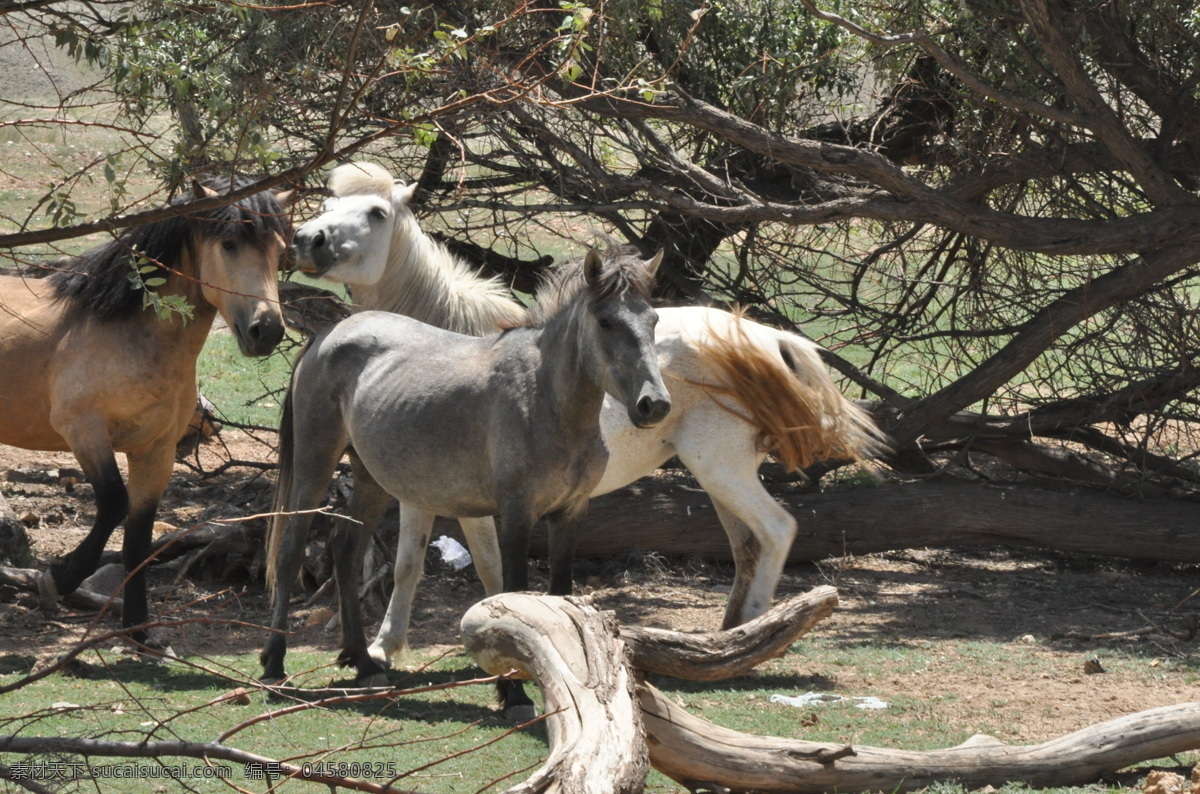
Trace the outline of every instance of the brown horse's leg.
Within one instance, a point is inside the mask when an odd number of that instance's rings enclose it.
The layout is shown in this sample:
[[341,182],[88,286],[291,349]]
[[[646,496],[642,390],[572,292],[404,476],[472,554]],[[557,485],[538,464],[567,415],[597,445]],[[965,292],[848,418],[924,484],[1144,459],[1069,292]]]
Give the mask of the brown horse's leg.
[[48,579],[43,573],[41,580],[43,601],[51,603],[61,596],[75,591],[84,580],[96,571],[103,550],[114,529],[126,518],[129,510],[129,496],[116,462],[115,455],[105,439],[102,443],[94,445],[95,452],[83,445],[71,444],[88,481],[92,485],[96,501],[96,516],[93,526],[83,541],[60,562],[51,566]]
[[[175,444],[169,439],[160,442],[146,452],[128,453],[130,513],[125,526],[123,549],[123,559],[128,578],[124,587],[123,627],[130,628],[144,624],[149,619],[145,570],[142,566],[150,556],[153,526],[158,507],[173,470]],[[162,650],[168,649],[166,643],[151,637],[146,630],[140,629],[130,635],[134,641]]]
[[357,456],[352,451],[350,456],[354,486],[350,507],[351,520],[336,519],[331,539],[339,597],[343,649],[337,661],[344,666],[353,665],[357,671],[357,683],[361,686],[387,686],[387,681],[382,666],[373,659],[368,652],[359,599],[362,566],[366,548],[391,501],[391,496],[377,483]]

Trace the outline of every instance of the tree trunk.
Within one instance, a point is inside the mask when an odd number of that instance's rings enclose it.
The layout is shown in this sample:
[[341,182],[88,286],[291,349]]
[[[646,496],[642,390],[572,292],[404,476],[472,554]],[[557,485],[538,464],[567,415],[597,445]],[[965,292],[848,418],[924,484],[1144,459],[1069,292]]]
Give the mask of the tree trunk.
[[[799,531],[789,557],[789,563],[907,548],[1015,545],[1155,561],[1200,562],[1200,528],[1196,521],[1196,504],[1176,501],[1124,499],[1089,490],[1053,491],[1026,485],[982,485],[947,482],[843,490],[827,493],[794,493],[779,497],[782,504],[799,520]],[[593,500],[576,553],[582,556],[607,556],[635,549],[730,560],[729,542],[706,494],[698,489],[645,482]],[[547,554],[544,532],[536,533],[531,553],[540,556]],[[437,529],[462,540],[456,524],[440,519]]]
[[[463,619],[464,644],[484,669],[497,674],[516,668],[536,678],[545,695],[551,747],[551,759],[530,781],[509,791],[640,791],[644,787],[645,769],[624,760],[638,757],[638,743],[645,743],[652,766],[693,790],[814,794],[827,791],[907,791],[954,779],[969,789],[1019,780],[1035,786],[1079,785],[1139,761],[1167,756],[1200,747],[1200,701],[1150,710],[1105,722],[1039,745],[1009,746],[992,737],[977,736],[953,748],[925,751],[865,747],[749,735],[727,729],[691,715],[643,680],[642,664],[658,669],[678,651],[687,660],[669,670],[676,676],[709,680],[739,673],[779,653],[831,611],[837,591],[824,586],[778,606],[756,620],[732,630],[700,635],[620,627],[581,599],[506,593],[479,602]],[[630,710],[626,698],[635,679],[641,712]]]
[[1018,781],[1037,787],[1081,785],[1140,761],[1164,757],[1200,747],[1200,702],[1189,702],[1141,712],[1098,724],[1038,745],[1010,745],[980,734],[953,748],[925,751],[840,745],[752,735],[726,729],[690,715],[652,686],[642,685],[639,695],[654,768],[693,789],[812,794],[831,791],[904,791],[928,787],[940,781],[957,781],[966,791]]
[[538,681],[543,691],[550,758],[531,778],[508,792],[561,792],[565,794],[606,791],[640,792],[649,769],[646,743],[635,698],[633,676],[625,661],[625,649],[611,615],[588,607],[583,599],[542,597],[530,594],[508,593],[478,603],[464,615],[461,626],[463,643],[485,671],[500,676],[516,669]]

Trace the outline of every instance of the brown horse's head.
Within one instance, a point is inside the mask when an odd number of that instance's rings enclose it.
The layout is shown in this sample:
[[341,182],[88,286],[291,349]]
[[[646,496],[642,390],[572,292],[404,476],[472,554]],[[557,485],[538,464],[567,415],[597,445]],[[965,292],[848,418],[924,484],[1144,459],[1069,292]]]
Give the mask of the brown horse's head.
[[[186,210],[158,221],[125,229],[117,238],[66,263],[51,278],[54,298],[67,304],[74,313],[109,320],[140,315],[158,298],[176,294],[196,308],[212,307],[221,314],[233,332],[244,355],[259,356],[271,352],[283,336],[282,314],[278,302],[277,271],[293,230],[284,208],[293,200],[292,192],[278,194],[267,191],[244,197],[235,202],[197,211]],[[246,187],[250,183],[243,179],[213,180],[170,202],[176,208]]]
[[[291,237],[290,223],[284,210],[294,198],[294,191],[281,193],[263,192],[205,214],[209,221],[195,223],[191,246],[203,298],[217,309],[235,335],[242,353],[248,357],[270,354],[283,336],[284,328],[278,297],[277,269]],[[220,195],[209,185],[196,185],[197,198]]]

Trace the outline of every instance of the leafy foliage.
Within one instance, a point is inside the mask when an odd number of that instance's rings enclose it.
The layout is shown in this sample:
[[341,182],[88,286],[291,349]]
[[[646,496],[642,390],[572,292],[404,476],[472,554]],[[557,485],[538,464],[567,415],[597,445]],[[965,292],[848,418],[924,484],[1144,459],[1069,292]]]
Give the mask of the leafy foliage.
[[[527,290],[545,252],[576,253],[593,228],[645,250],[664,247],[663,294],[676,299],[741,301],[778,322],[800,322],[847,358],[837,365],[886,404],[902,447],[933,431],[956,456],[982,436],[1084,442],[1095,465],[1145,468],[1147,449],[1184,449],[1199,416],[1191,393],[1196,355],[1195,191],[1200,185],[1200,104],[1195,73],[1200,17],[1194,9],[1142,0],[1097,6],[1066,0],[861,0],[633,2],[448,2],[425,6],[361,3],[284,7],[218,3],[210,8],[176,1],[116,5],[100,16],[38,11],[62,47],[106,69],[130,129],[145,128],[172,114],[171,147],[146,146],[141,152],[169,182],[214,163],[267,172],[365,153],[418,184],[429,224]],[[938,427],[964,408],[980,414],[974,435],[960,436]],[[1200,473],[1170,464],[1167,485],[1200,486]],[[938,467],[926,447],[903,466]],[[1038,426],[1033,418],[1065,410],[1072,417]],[[71,205],[58,201],[55,222],[71,223]]]

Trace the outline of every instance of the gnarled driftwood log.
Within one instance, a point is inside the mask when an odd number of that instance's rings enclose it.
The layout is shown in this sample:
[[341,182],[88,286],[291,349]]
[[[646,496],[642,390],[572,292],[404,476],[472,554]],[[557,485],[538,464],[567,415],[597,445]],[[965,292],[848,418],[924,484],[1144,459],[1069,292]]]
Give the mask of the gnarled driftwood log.
[[[544,692],[552,757],[529,782],[511,791],[613,792],[641,791],[646,773],[637,758],[645,751],[653,767],[692,789],[814,794],[827,791],[907,791],[950,779],[971,789],[1018,780],[1037,786],[1078,785],[1134,763],[1200,748],[1200,701],[1149,710],[1099,724],[1038,745],[1011,746],[981,735],[955,747],[927,752],[812,742],[740,733],[694,717],[643,680],[644,672],[659,672],[693,680],[711,680],[746,673],[751,667],[779,654],[828,614],[836,603],[836,590],[823,586],[781,604],[754,621],[728,631],[697,635],[621,626],[580,599],[505,593],[478,603],[463,619],[464,642],[482,668],[498,675],[514,668],[538,681]],[[640,712],[629,709],[625,699],[631,682],[635,682]]]

